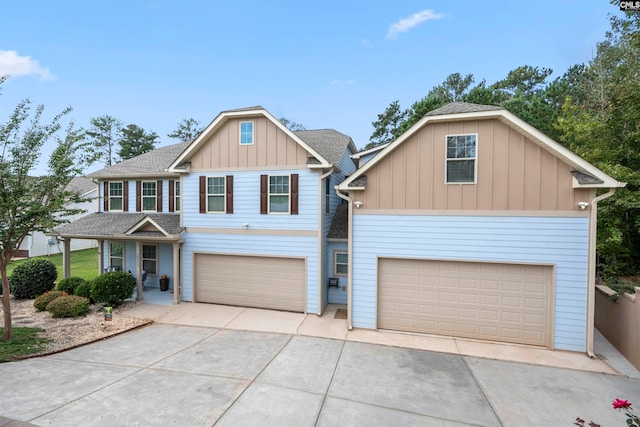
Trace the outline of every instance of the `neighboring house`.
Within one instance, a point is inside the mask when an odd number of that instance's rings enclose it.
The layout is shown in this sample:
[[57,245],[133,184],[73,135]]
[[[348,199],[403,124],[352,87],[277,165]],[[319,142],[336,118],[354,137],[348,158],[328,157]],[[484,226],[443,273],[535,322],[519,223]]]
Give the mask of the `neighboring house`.
[[[330,300],[346,300],[346,275],[343,288],[332,288],[330,297],[328,283],[335,270],[325,262],[331,249],[327,238],[336,207],[343,203],[333,188],[356,168],[349,156],[357,150],[349,137],[333,130],[290,131],[261,106],[221,112],[195,141],[161,148],[94,173],[89,176],[98,181],[102,197],[100,212],[59,228],[58,235],[65,240],[89,237],[98,239],[101,249],[100,270],[114,269],[129,270],[139,278],[143,270],[148,273],[146,286],[158,286],[158,276],[165,274],[171,278],[171,285],[179,284],[173,302],[183,300],[321,313]],[[142,297],[142,289],[139,283],[137,296]]]
[[[62,253],[63,248],[61,242],[57,239],[42,232],[34,232],[25,237],[16,255],[20,257],[26,257],[45,256]],[[74,221],[97,210],[98,189],[97,185],[87,178],[83,177],[74,177],[67,186],[65,190],[76,192],[82,196],[87,201],[79,203],[72,203],[67,208],[74,209],[80,209],[85,212],[66,217],[67,220]],[[97,242],[94,240],[82,240],[78,239],[71,242],[70,251],[93,248],[97,247]]]
[[352,233],[350,274],[349,325],[358,328],[385,329],[535,345],[548,348],[591,352],[593,343],[593,294],[595,263],[596,189],[613,189],[624,186],[509,112],[498,107],[461,103],[452,103],[431,112],[367,162],[337,187],[339,192],[348,194],[350,205],[348,223]]

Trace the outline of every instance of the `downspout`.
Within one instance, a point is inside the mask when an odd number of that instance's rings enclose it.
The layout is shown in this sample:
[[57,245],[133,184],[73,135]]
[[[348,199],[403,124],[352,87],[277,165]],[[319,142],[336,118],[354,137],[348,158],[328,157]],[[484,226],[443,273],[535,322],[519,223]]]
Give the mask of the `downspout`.
[[353,237],[353,201],[349,196],[342,193],[336,188],[337,195],[342,199],[348,202],[348,245],[347,249],[348,257],[348,265],[347,280],[348,278],[347,291],[348,298],[347,305],[347,322],[348,330],[352,330],[353,327],[352,322],[352,277],[353,261],[352,257]]
[[614,195],[617,189],[613,188],[607,192],[592,199],[590,203],[591,208],[589,220],[588,264],[587,303],[587,329],[586,346],[587,354],[591,359],[596,358],[593,349],[594,344],[595,312],[595,286],[596,264],[596,247],[597,225],[597,206],[599,202]]
[[319,185],[319,221],[318,258],[319,270],[318,281],[318,304],[317,315],[321,316],[323,311],[322,302],[323,273],[325,265],[325,260],[323,256],[323,252],[324,232],[323,225],[324,211],[323,206],[324,196],[323,181],[334,172],[335,168],[332,166],[328,171],[320,176]]

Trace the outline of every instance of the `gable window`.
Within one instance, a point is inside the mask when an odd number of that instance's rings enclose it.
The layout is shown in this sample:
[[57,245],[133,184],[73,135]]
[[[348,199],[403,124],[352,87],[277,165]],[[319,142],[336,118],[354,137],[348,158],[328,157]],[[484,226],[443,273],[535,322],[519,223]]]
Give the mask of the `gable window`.
[[244,122],[240,122],[240,145],[249,145],[254,143],[254,123],[251,121],[246,121]]
[[180,181],[175,181],[174,186],[174,208],[177,213],[181,210],[181,203],[180,205],[181,200]]
[[154,181],[142,181],[142,211],[155,211],[157,204],[156,198],[157,194],[157,183]]
[[476,183],[476,152],[477,134],[467,134],[465,135],[448,135],[446,138],[446,184],[463,183]]
[[348,252],[340,252],[336,251],[334,254],[334,274],[338,275],[342,275],[346,276],[348,273]]
[[269,176],[269,213],[289,213],[289,175],[284,176]]
[[124,271],[124,244],[120,242],[109,242],[109,264],[108,266],[109,270],[118,271]]
[[109,192],[109,209],[113,211],[123,211],[123,182],[108,182]]
[[156,275],[158,270],[157,267],[158,261],[157,257],[158,253],[158,249],[157,245],[149,244],[142,244],[142,265],[143,269],[147,274],[152,275]]
[[225,213],[225,177],[207,177],[207,212],[214,212]]

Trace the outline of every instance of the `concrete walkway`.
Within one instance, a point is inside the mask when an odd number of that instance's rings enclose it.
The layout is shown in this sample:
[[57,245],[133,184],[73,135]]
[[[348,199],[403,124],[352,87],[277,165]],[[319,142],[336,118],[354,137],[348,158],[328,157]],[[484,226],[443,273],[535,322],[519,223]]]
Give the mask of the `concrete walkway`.
[[[157,324],[52,356],[0,364],[0,421],[21,420],[7,425],[68,426],[367,426],[571,426],[577,416],[607,426],[625,425],[625,415],[612,409],[610,402],[617,398],[628,399],[640,408],[640,379],[622,375],[537,365],[542,359],[520,363],[463,355],[460,349],[479,348],[454,342],[457,354],[397,346],[407,342],[390,333],[385,345],[361,341],[374,339],[364,331],[340,332],[328,314],[322,317],[230,307],[184,304],[166,309],[142,303],[129,312],[156,316]],[[342,337],[310,336],[316,334],[333,335],[341,332]],[[498,355],[513,354],[504,348]],[[568,353],[564,360],[579,356]],[[193,326],[196,321],[207,325]]]

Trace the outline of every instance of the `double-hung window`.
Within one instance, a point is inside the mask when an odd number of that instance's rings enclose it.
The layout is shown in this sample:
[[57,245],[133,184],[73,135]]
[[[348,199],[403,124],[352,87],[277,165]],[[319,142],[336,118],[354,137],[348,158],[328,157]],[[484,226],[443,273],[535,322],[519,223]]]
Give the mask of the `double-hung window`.
[[336,251],[334,254],[334,274],[338,275],[342,275],[346,276],[348,273],[348,252],[340,252]]
[[155,211],[157,204],[157,190],[156,185],[158,184],[154,181],[142,181],[142,211]]
[[108,182],[109,190],[109,210],[114,211],[123,211],[123,182]]
[[124,271],[124,244],[120,242],[109,242],[109,269],[116,271]]
[[467,134],[465,135],[450,135],[446,136],[446,184],[476,183],[476,156],[477,134]]
[[325,214],[329,214],[331,212],[330,201],[331,178],[327,177],[326,179],[325,177]]
[[224,213],[226,204],[225,196],[226,192],[225,185],[225,177],[207,177],[207,212],[220,213]]
[[176,180],[174,184],[174,208],[175,212],[179,212],[181,208],[180,205],[181,200],[180,185],[180,181]]
[[253,121],[244,121],[240,123],[240,145],[250,145],[254,143],[254,125]]
[[288,175],[277,175],[273,176],[269,176],[269,213],[289,213],[290,202],[289,201],[290,196],[289,177]]
[[158,271],[158,257],[157,259],[158,251],[158,246],[154,244],[142,244],[142,265],[143,269],[147,274],[152,275],[156,275]]

